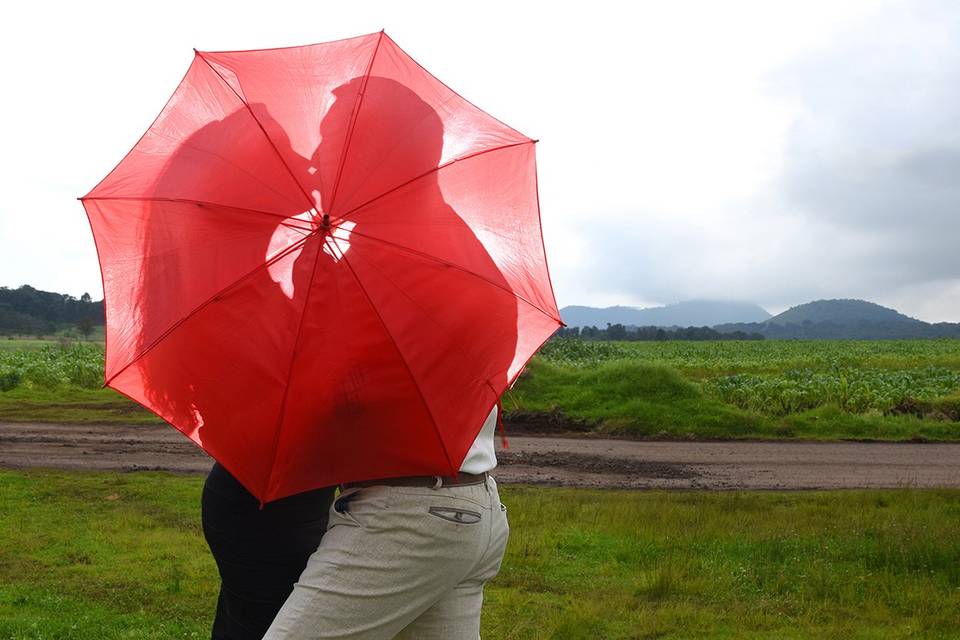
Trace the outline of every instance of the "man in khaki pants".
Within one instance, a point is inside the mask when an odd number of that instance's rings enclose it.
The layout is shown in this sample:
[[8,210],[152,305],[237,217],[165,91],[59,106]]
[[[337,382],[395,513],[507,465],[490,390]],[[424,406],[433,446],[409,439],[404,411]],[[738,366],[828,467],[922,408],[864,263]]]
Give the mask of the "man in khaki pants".
[[509,533],[505,507],[500,502],[496,483],[488,472],[497,465],[493,441],[498,409],[494,406],[455,478],[411,477],[364,482],[345,486],[331,508],[328,530],[264,638],[268,640],[291,639],[355,639],[478,640],[484,584],[499,572]]

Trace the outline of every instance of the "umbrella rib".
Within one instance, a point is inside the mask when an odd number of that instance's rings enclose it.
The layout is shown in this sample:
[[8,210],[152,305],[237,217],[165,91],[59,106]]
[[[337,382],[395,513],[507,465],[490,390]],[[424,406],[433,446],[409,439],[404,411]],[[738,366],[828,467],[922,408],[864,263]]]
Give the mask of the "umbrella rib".
[[545,315],[550,318],[559,322],[563,322],[524,296],[516,292],[510,288],[500,284],[489,278],[469,269],[447,261],[427,253],[365,233],[359,232],[354,228],[348,232],[352,235],[357,235],[364,238],[390,246],[398,250],[407,252],[457,270],[475,277],[514,296]]
[[[430,324],[441,332],[449,332],[449,327],[442,325],[421,305],[388,275],[371,260],[362,260],[383,279],[390,283],[397,292],[404,297],[421,311],[425,322]],[[339,252],[342,256],[343,251],[338,245]],[[358,257],[358,253],[354,253],[354,259]]]
[[[293,216],[287,216],[262,210],[234,206],[220,203],[190,199],[154,197],[120,196],[107,196],[103,197],[83,197],[78,199],[82,201],[93,200],[102,201],[106,200],[113,201],[158,202],[163,202],[189,204],[194,204],[200,207],[219,207],[231,209],[246,213],[259,214],[278,218],[282,220],[298,220]],[[278,224],[304,231],[313,231],[313,226],[302,227],[298,225],[282,222],[278,222]]]
[[[304,305],[304,309],[300,319],[288,370],[287,383],[281,403],[268,478],[265,489],[268,493],[273,482],[277,456],[279,452],[279,444],[291,376],[296,357],[297,347],[299,343],[304,316],[305,317],[317,264],[321,250],[318,248]],[[357,97],[357,101],[352,112],[347,135],[334,184],[331,197],[331,204],[328,210],[332,207],[343,170],[364,93],[376,55],[383,37],[382,29],[369,62]]]
[[230,89],[245,108],[264,135],[267,141],[275,152],[281,164],[286,170],[306,200],[312,210],[315,206],[314,200],[307,193],[287,163],[260,121],[253,112],[245,98],[240,95],[237,91],[223,76],[206,58],[203,54],[195,50],[197,56],[201,58],[223,83],[226,87]]
[[400,360],[406,369],[430,418],[436,436],[452,473],[456,472],[452,462],[445,442],[441,434],[436,418],[433,413],[420,386],[400,348],[364,286],[355,271],[346,254],[333,243],[336,248],[342,262],[346,264],[355,281],[374,312],[385,333],[393,345]]
[[[390,277],[385,272],[375,265],[373,261],[369,261],[369,266],[378,273],[380,277],[390,283],[397,292],[405,297],[408,301],[419,309],[423,314],[424,319],[435,327],[441,332],[450,334],[450,328],[441,324],[434,319],[431,314]],[[489,380],[485,380],[486,384],[494,391],[495,398],[500,396],[493,387]]]
[[173,324],[139,352],[126,364],[104,382],[103,387],[108,387],[113,380],[134,363],[145,355],[174,330],[209,304],[215,301],[232,289],[239,285],[262,269],[267,267],[279,260],[306,243],[308,239],[318,233],[319,229],[299,239],[285,248],[279,251],[270,258],[225,287],[210,296]]
[[[533,165],[534,175],[534,192],[536,195],[536,200],[538,227],[547,279],[547,282],[550,288],[550,294],[554,307],[557,308],[556,298],[551,278],[543,234],[543,229],[539,193],[538,179],[536,163],[535,160]],[[566,327],[568,325],[557,317],[562,327]]]
[[207,155],[217,159],[232,167],[250,179],[255,181],[269,191],[280,196],[286,200],[292,202],[288,194],[282,192],[260,179],[254,174],[233,162],[228,158],[219,154],[212,150],[198,147],[180,140],[177,137],[164,134],[158,131],[152,131],[153,135],[166,138],[178,144],[178,151],[185,149],[189,149],[198,153]]
[[382,29],[369,62],[366,69],[362,83],[360,87],[355,105],[352,111],[348,130],[331,194],[330,207],[323,207],[328,213],[332,211],[343,171],[347,158],[350,145],[365,92],[376,56],[384,36]]
[[[436,111],[431,111],[424,114],[422,117],[407,125],[402,129],[398,129],[394,134],[398,139],[391,145],[389,149],[385,149],[376,163],[368,167],[366,171],[369,175],[375,175],[379,169],[391,159],[391,155],[398,149],[402,149],[402,145],[408,142],[407,138],[417,137],[411,134],[423,123],[430,120],[432,116],[436,116]],[[356,193],[357,189],[362,189],[365,183],[360,182],[348,196]],[[446,99],[437,105],[438,109],[442,107],[454,96],[451,96]],[[332,211],[330,216],[335,217],[335,215]]]
[[336,217],[333,221],[341,221],[364,208],[390,194],[422,178],[438,172],[442,169],[455,163],[467,160],[485,154],[503,150],[526,144],[536,144],[535,140],[521,141],[523,142],[512,143],[456,157],[383,192],[378,195],[351,209],[340,216]]
[[301,337],[305,317],[309,306],[309,302],[312,291],[313,283],[319,261],[319,257],[322,252],[322,247],[317,247],[315,258],[311,271],[303,306],[300,318],[298,322],[296,335],[291,353],[286,381],[275,428],[275,435],[271,455],[271,459],[263,495],[261,499],[261,507],[264,503],[266,498],[269,494],[273,481],[277,458],[279,451],[279,446],[288,395],[291,384],[291,378]]

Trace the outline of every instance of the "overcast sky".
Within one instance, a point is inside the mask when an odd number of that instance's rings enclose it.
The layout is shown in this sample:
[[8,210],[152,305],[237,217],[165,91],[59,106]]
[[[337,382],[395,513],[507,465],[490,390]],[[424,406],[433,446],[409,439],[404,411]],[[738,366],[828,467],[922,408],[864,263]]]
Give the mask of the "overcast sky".
[[538,140],[539,187],[546,245],[559,304],[652,306],[696,297],[751,300],[774,312],[817,298],[865,298],[928,321],[960,319],[960,2],[941,2],[609,2],[545,3],[507,2],[216,2],[167,0],[162,3],[18,3],[6,8],[0,34],[3,79],[0,223],[0,284],[102,296],[95,246],[82,206],[75,200],[101,179],[139,138],[176,86],[193,57],[193,51],[260,48],[333,40],[385,29],[396,42],[433,73],[477,105]]

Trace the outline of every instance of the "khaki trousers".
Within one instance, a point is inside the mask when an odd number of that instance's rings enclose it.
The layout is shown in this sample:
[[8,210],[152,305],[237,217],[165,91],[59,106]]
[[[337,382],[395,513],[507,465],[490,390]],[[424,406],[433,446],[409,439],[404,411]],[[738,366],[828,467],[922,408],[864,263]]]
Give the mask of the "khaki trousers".
[[268,640],[292,639],[383,640],[394,638],[425,640],[478,640],[484,585],[499,572],[509,533],[505,507],[500,502],[496,482],[490,476],[484,484],[438,488],[378,486],[346,489],[331,507],[327,531],[264,638]]

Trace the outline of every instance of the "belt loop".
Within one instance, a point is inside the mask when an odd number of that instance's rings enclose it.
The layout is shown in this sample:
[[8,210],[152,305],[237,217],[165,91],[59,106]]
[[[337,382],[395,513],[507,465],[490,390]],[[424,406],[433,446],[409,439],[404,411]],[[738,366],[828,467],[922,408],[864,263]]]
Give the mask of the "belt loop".
[[436,490],[440,489],[443,485],[443,480],[441,476],[437,475],[436,477],[435,475],[435,482],[432,488]]

